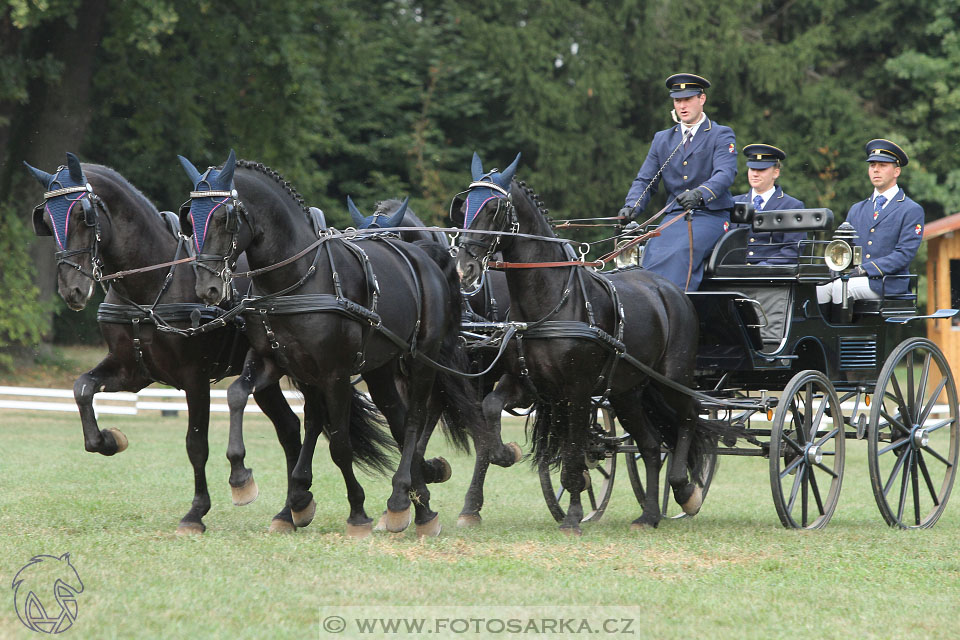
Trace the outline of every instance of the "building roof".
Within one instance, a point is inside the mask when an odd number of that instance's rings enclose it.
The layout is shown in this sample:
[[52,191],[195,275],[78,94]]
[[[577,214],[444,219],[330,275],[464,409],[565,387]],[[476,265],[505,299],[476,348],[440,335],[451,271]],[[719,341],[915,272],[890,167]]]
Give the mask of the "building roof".
[[960,212],[952,215],[944,217],[927,224],[924,230],[923,240],[926,241],[946,234],[955,231],[960,230]]

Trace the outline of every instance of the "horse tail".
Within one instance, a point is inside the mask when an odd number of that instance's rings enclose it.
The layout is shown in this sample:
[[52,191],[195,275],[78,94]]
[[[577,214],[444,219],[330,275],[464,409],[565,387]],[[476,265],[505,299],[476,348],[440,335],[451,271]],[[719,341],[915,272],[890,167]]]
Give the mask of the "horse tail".
[[[465,452],[470,452],[470,437],[484,422],[478,391],[468,378],[438,370],[434,390],[440,403],[443,432],[454,447]],[[459,277],[453,260],[444,246],[432,241],[415,242],[440,268],[448,285],[448,307],[447,316],[450,321],[443,339],[438,360],[440,364],[453,370],[466,372],[470,371],[470,362],[460,339],[460,325],[462,314],[462,299]]]
[[[395,467],[394,455],[397,446],[387,431],[387,424],[381,413],[366,395],[354,387],[352,392],[349,428],[349,437],[355,465],[367,472],[376,475],[390,475]],[[294,380],[294,385],[304,394],[304,390],[300,383]],[[324,425],[324,436],[329,440],[328,425]]]
[[559,468],[561,460],[560,455],[564,439],[561,430],[561,425],[568,425],[570,421],[565,419],[565,405],[547,401],[537,402],[535,413],[535,417],[528,435],[532,445],[531,463],[537,465],[543,462],[547,463],[551,469]]

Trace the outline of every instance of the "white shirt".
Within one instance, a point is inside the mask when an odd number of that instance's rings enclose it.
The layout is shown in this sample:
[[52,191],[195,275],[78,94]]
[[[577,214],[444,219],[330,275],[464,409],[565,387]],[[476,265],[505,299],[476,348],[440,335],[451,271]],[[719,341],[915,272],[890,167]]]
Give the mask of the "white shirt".
[[762,205],[761,209],[765,211],[768,201],[772,198],[776,191],[776,185],[769,190],[762,194],[757,194],[752,188],[749,197],[749,202],[752,203],[754,202],[754,196],[759,195],[762,199]]
[[706,114],[702,112],[700,120],[691,126],[681,123],[681,127],[682,139],[686,140],[686,136],[689,134],[692,142],[692,137],[695,136],[700,126],[706,119]]
[[897,195],[899,191],[899,185],[894,184],[891,188],[881,194],[875,189],[870,202],[874,202],[879,195],[882,195],[887,198],[882,208],[884,208],[890,204]]

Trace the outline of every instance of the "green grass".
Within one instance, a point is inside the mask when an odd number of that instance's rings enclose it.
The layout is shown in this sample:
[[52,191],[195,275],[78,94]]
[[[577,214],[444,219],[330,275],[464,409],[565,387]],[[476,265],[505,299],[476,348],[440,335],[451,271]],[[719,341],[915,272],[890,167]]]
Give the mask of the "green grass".
[[[657,530],[635,533],[628,525],[640,513],[622,466],[609,509],[598,523],[585,525],[581,540],[561,535],[544,505],[536,476],[526,464],[512,469],[490,468],[482,528],[462,531],[454,527],[472,466],[470,458],[451,455],[439,438],[431,452],[445,454],[454,466],[454,479],[431,490],[445,529],[439,539],[418,541],[413,531],[356,541],[342,536],[347,509],[342,481],[322,446],[316,458],[314,491],[319,505],[314,523],[292,535],[269,535],[265,528],[285,498],[281,454],[271,427],[263,418],[247,418],[247,460],[259,482],[260,498],[248,507],[232,507],[227,481],[226,418],[216,417],[211,429],[211,456],[207,467],[213,503],[203,537],[181,538],[173,534],[192,497],[192,476],[184,449],[185,418],[103,416],[102,426],[122,428],[130,440],[130,449],[110,459],[84,452],[77,417],[0,412],[0,581],[8,595],[0,601],[0,638],[36,638],[16,618],[10,586],[13,575],[34,555],[70,553],[84,584],[77,621],[65,638],[318,638],[320,610],[352,605],[484,606],[494,616],[494,605],[627,605],[641,637],[770,638],[803,635],[832,638],[953,637],[960,608],[960,506],[953,503],[933,530],[905,532],[887,529],[877,511],[869,484],[864,443],[849,442],[844,487],[836,513],[825,531],[803,532],[782,529],[771,502],[766,459],[723,458],[705,507],[697,518],[663,522]],[[367,511],[376,517],[391,490],[387,479],[360,477],[367,492]],[[523,442],[521,430],[512,424],[507,435]]]

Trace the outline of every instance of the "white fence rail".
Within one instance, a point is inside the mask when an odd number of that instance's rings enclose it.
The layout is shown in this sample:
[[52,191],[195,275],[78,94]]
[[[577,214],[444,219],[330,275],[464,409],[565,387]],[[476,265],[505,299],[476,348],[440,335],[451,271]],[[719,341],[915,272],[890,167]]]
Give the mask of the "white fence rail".
[[[157,411],[166,412],[187,411],[185,392],[173,389],[146,388],[137,393],[121,392],[103,392],[94,395],[94,409],[97,414],[135,415],[145,411]],[[73,391],[68,389],[55,389],[0,386],[0,409],[66,412],[78,413]],[[210,412],[227,413],[229,409],[226,403],[227,391],[214,389],[210,391],[211,399]],[[295,413],[302,414],[302,395],[296,391],[284,391],[283,393]],[[263,413],[252,398],[245,408],[245,413]]]

